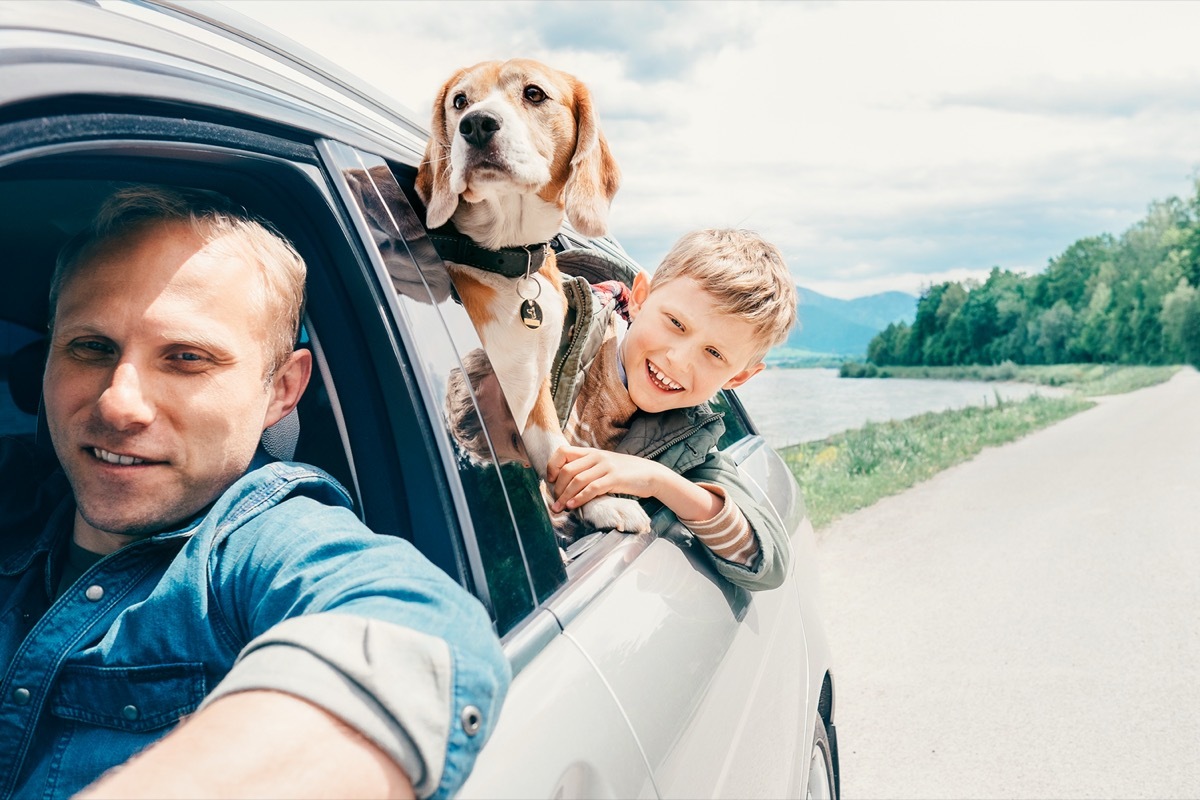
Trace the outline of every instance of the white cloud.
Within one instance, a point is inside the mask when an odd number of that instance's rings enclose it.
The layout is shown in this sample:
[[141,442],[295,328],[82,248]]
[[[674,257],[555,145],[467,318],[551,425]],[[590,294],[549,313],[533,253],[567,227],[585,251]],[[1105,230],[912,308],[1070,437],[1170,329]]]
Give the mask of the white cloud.
[[[619,3],[229,2],[328,57],[423,114],[444,77],[459,65],[526,54],[573,72],[589,83],[625,178],[612,212],[613,232],[634,256],[651,267],[686,228],[713,225],[752,226],[780,245],[802,284],[866,291],[875,286],[918,288],[953,273],[1044,264],[1081,236],[1125,230],[1155,199],[1192,193],[1191,176],[1200,162],[1195,133],[1200,127],[1200,50],[1192,42],[1200,24],[1200,2],[1082,2]],[[869,264],[874,274],[853,276],[860,264]]]

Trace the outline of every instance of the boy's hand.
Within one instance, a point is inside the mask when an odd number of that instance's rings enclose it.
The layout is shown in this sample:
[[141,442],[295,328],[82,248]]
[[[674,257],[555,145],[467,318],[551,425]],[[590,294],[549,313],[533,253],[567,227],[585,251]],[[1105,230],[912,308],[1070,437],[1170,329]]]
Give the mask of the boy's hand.
[[660,464],[644,458],[594,448],[569,446],[559,447],[547,463],[546,478],[556,499],[551,509],[556,512],[577,508],[596,497],[607,494],[624,494],[639,497],[656,496],[655,487],[663,472],[672,473]]

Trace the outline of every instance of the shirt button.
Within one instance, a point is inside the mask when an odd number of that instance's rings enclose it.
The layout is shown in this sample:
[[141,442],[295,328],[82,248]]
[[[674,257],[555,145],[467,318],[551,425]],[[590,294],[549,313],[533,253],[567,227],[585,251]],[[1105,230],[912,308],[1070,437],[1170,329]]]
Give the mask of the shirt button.
[[22,687],[14,689],[12,696],[14,703],[19,706],[25,706],[30,702],[32,695],[29,689]]
[[102,586],[98,585],[90,585],[85,591],[85,597],[90,601],[95,602],[100,600],[104,594],[104,590]]
[[473,705],[468,705],[464,707],[461,716],[461,722],[464,732],[471,736],[475,736],[479,731],[482,726],[482,715],[479,709]]
[[139,711],[137,707],[133,705],[126,705],[122,710],[122,714],[126,720],[133,721],[139,717]]

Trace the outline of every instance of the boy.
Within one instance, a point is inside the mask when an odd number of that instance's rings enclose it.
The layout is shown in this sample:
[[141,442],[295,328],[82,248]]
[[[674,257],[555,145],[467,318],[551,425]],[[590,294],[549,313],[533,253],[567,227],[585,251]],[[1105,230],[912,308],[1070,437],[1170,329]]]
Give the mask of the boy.
[[556,404],[568,441],[592,445],[561,447],[550,460],[546,477],[556,498],[551,510],[573,509],[599,494],[624,494],[657,500],[670,514],[649,508],[657,531],[666,527],[674,514],[696,535],[719,572],[734,583],[753,590],[777,587],[786,575],[790,553],[787,534],[774,510],[764,505],[761,493],[740,475],[735,464],[715,448],[725,426],[706,404],[720,389],[738,387],[764,368],[762,359],[770,348],[785,340],[795,321],[798,294],[778,249],[751,231],[711,228],[687,233],[674,245],[652,277],[638,273],[630,290],[615,282],[590,286],[582,277],[565,282],[576,320],[565,336],[552,380]]

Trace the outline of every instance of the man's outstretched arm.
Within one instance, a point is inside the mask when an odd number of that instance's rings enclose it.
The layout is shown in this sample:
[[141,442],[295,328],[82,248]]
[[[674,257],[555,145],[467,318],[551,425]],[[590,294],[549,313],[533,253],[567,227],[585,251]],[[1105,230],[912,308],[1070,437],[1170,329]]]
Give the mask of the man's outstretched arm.
[[414,798],[413,786],[404,771],[376,745],[320,707],[295,696],[276,691],[258,690],[225,695],[196,713],[167,736],[124,765],[111,770],[82,792],[80,798],[284,798],[309,797]]

